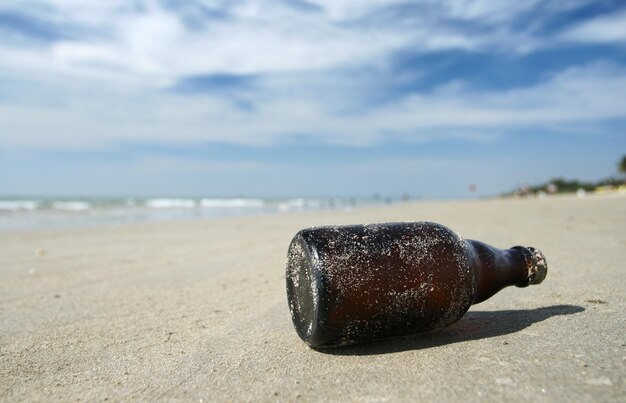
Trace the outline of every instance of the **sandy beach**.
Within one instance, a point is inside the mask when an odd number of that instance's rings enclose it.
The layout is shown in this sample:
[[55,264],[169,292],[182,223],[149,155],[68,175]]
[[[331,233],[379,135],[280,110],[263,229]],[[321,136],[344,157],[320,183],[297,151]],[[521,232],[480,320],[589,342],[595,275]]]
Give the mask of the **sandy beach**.
[[[437,202],[418,202],[347,211],[327,211],[181,222],[137,224],[97,228],[8,232],[0,234],[0,401],[180,400],[185,401],[428,401],[624,401],[626,394],[626,196],[563,197],[540,199]],[[510,287],[471,309],[459,323],[427,334],[322,352],[309,349],[294,332],[286,302],[284,269],[288,244],[298,229],[317,225],[427,220],[442,223],[469,239],[476,239],[501,248],[517,245],[535,246],[545,253],[550,267],[545,283],[523,289]]]

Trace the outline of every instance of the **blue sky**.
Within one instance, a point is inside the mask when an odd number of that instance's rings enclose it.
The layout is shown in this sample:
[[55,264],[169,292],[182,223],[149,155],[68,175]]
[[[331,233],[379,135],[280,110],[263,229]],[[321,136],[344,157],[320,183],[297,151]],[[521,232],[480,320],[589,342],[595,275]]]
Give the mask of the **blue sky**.
[[626,7],[625,1],[505,1],[285,0],[263,1],[229,0],[150,1],[4,0],[0,5],[0,195],[28,195],[367,196],[375,192],[393,196],[407,192],[418,197],[466,197],[470,183],[478,186],[478,195],[498,194],[521,184],[541,182],[557,175],[592,180],[615,175],[617,161],[626,151]]

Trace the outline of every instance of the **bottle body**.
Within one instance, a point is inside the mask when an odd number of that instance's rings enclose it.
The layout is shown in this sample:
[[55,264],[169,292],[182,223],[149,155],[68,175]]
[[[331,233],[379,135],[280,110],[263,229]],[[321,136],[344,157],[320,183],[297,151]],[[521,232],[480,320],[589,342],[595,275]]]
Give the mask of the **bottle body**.
[[[525,267],[526,261],[522,252],[512,252],[510,257],[498,259],[488,245],[477,247],[470,241],[466,241],[446,227],[431,222],[416,222],[310,228],[299,232],[290,245],[287,264],[287,292],[293,323],[300,337],[312,347],[328,347],[390,337],[413,334],[449,325],[459,320],[477,299],[488,297],[493,288],[525,282],[524,275],[500,276],[502,281],[492,281],[495,273],[511,262]],[[487,265],[490,270],[484,271],[482,265]]]

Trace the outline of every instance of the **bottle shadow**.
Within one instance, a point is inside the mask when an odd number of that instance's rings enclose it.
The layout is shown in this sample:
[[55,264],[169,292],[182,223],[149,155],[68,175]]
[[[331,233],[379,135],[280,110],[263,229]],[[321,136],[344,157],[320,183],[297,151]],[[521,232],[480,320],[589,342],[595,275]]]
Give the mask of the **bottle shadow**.
[[524,329],[531,325],[542,321],[554,316],[569,315],[585,311],[584,307],[573,305],[555,305],[540,308],[525,310],[481,311],[470,311],[457,323],[449,327],[422,334],[384,340],[358,345],[351,345],[330,349],[317,349],[321,352],[332,355],[374,355],[429,348],[466,341],[482,339],[514,333]]

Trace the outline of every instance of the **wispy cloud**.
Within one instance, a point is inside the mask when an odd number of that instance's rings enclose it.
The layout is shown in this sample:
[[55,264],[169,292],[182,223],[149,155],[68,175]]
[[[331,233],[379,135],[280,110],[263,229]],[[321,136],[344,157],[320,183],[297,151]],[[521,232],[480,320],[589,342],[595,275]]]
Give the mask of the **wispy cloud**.
[[[238,144],[265,144],[278,143],[302,136],[322,142],[340,144],[365,145],[383,141],[422,141],[445,137],[481,137],[491,134],[502,134],[522,128],[534,128],[558,124],[587,122],[626,118],[626,111],[622,101],[626,88],[626,69],[612,64],[600,63],[562,71],[533,86],[499,91],[481,90],[467,86],[461,80],[441,86],[428,93],[411,93],[374,108],[354,108],[352,97],[362,91],[358,85],[345,83],[344,77],[313,83],[310,87],[298,83],[307,81],[306,75],[283,80],[275,78],[257,79],[253,89],[243,89],[235,96],[255,107],[243,108],[222,93],[193,95],[156,89],[148,90],[141,86],[111,86],[78,80],[51,83],[43,80],[24,92],[26,86],[18,82],[7,85],[4,92],[14,101],[0,104],[0,132],[13,134],[0,137],[0,144],[5,147],[31,147],[54,148],[98,147],[132,141],[180,144],[215,142],[230,142]],[[338,88],[340,93],[333,98],[333,88]]]
[[626,10],[618,13],[607,15],[603,15],[580,23],[566,30],[561,36],[564,40],[591,43],[621,43],[623,47],[626,43]]
[[[391,55],[398,51],[427,52],[454,49],[475,51],[499,49],[504,52],[534,48],[540,42],[516,21],[538,7],[539,1],[522,2],[455,1],[447,2],[423,1],[414,2],[394,1],[299,1],[190,1],[186,2],[122,1],[95,2],[30,0],[26,2],[8,1],[0,5],[0,10],[23,22],[3,25],[6,30],[18,31],[32,41],[31,46],[9,41],[2,43],[1,54],[5,67],[122,80],[138,80],[147,85],[167,86],[184,76],[204,74],[264,74],[313,71],[368,65],[380,65]],[[50,33],[49,41],[42,43],[42,35],[31,35],[26,20]],[[67,37],[56,37],[52,32],[67,33]],[[552,6],[548,15],[561,11]]]
[[388,141],[413,142],[448,137],[470,138],[482,141],[528,128],[594,124],[602,121],[626,119],[626,108],[622,100],[626,89],[626,66],[610,55],[595,56],[554,69],[535,64],[532,79],[521,83],[512,75],[506,88],[494,88],[470,78],[480,66],[461,68],[432,82],[429,77],[444,67],[423,62],[398,67],[404,56],[444,54],[456,59],[460,67],[467,55],[482,55],[511,60],[542,52],[548,60],[551,50],[563,43],[617,43],[616,53],[623,52],[626,18],[619,6],[598,9],[594,2],[508,1],[332,1],[328,0],[268,1],[229,0],[151,1],[6,0],[0,4],[0,32],[7,35],[0,39],[0,147],[13,148],[83,149],[135,142],[174,144],[195,144],[215,142],[264,145],[297,141],[302,138],[323,143],[363,146]]

